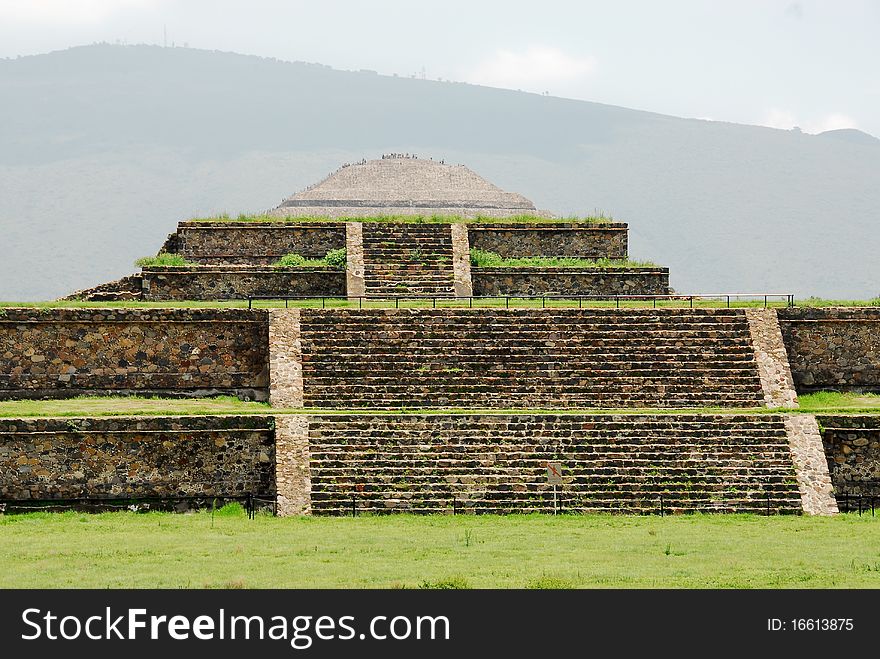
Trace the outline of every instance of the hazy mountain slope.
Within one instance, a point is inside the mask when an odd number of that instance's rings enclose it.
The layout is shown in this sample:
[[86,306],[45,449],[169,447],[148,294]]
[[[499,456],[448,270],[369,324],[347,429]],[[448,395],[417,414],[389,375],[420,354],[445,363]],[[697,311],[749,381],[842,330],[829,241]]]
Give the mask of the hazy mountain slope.
[[325,67],[203,51],[149,47],[95,46],[0,62],[0,240],[5,248],[0,263],[0,300],[52,297],[132,271],[132,259],[155,251],[177,221],[196,213],[254,211],[277,205],[281,198],[323,177],[343,161],[375,157],[386,151],[406,151],[463,163],[503,188],[524,194],[541,207],[563,213],[603,210],[631,223],[631,252],[672,267],[672,286],[681,291],[768,289],[829,296],[873,296],[880,293],[877,223],[880,218],[880,141],[842,136],[816,136],[749,126],[681,119],[610,106],[473,86],[334,71]]

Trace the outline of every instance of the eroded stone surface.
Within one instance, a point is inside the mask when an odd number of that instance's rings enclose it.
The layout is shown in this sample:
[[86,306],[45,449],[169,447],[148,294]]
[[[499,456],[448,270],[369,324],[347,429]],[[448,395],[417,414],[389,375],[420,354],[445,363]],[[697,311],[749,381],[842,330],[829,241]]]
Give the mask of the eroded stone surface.
[[748,319],[753,347],[764,394],[764,403],[768,407],[798,408],[797,394],[795,390],[786,350],[774,309],[746,309],[745,312]]
[[309,418],[305,415],[280,415],[275,417],[276,456],[277,510],[279,516],[306,515],[311,513],[311,494],[309,432]]
[[799,307],[778,310],[778,315],[796,387],[801,392],[832,389],[843,391],[867,391],[880,392],[880,308],[819,308]]
[[347,267],[346,273],[347,281],[347,293],[349,297],[357,298],[365,295],[363,236],[363,225],[359,222],[347,222],[346,227],[346,245]]
[[209,504],[212,497],[273,496],[275,489],[275,441],[269,416],[120,417],[52,419],[0,419],[0,498],[27,499],[203,496]]
[[471,272],[469,233],[466,225],[461,223],[451,224],[454,279],[454,290],[456,297],[469,297],[473,295]]
[[838,513],[838,509],[829,472],[821,434],[816,419],[813,415],[800,414],[802,415],[786,415],[785,424],[801,497],[803,512],[814,515],[832,515]]
[[302,349],[300,327],[300,309],[270,309],[269,314],[269,357],[270,389],[269,399],[272,406],[276,407],[299,408],[303,406],[303,384]]

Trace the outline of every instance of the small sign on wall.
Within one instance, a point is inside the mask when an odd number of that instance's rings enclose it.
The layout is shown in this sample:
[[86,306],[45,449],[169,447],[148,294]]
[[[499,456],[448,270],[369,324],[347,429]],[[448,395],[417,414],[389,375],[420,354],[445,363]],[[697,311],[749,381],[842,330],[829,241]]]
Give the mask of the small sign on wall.
[[562,464],[559,462],[547,462],[546,467],[547,471],[548,483],[555,486],[562,484]]

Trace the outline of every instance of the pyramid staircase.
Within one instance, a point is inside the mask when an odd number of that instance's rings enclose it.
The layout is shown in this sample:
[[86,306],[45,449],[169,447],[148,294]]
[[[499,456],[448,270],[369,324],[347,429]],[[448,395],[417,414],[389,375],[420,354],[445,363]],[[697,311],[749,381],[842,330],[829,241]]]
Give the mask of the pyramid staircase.
[[449,224],[409,224],[363,223],[364,286],[366,295],[376,297],[399,296],[423,296],[454,297],[454,283],[452,236]]
[[302,311],[303,404],[310,408],[350,408],[449,407],[462,408],[631,408],[762,407],[763,395],[745,313],[741,310],[715,309],[546,309],[542,310],[464,309]]
[[353,505],[358,513],[414,512],[425,513],[474,512],[485,513],[554,512],[554,491],[547,478],[547,463],[554,460],[564,466],[556,500],[563,511],[590,513],[728,512],[733,513],[800,512],[801,501],[789,451],[783,418],[779,415],[445,415],[367,415],[312,416],[310,429],[312,511],[317,514],[351,514]]

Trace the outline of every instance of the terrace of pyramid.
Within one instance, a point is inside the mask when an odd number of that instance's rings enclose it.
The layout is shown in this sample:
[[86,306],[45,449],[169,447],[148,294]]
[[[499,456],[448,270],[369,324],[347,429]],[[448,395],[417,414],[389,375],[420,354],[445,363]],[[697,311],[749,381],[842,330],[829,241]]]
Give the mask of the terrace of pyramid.
[[0,418],[0,506],[103,508],[131,501],[141,506],[184,509],[220,499],[258,502],[283,515],[412,512],[428,513],[597,512],[625,513],[726,512],[835,514],[839,496],[865,492],[880,476],[880,425],[873,416],[816,416],[798,410],[798,394],[816,391],[880,391],[879,308],[810,309],[784,305],[701,305],[695,296],[670,293],[668,269],[628,261],[627,224],[602,218],[560,220],[519,194],[502,191],[463,166],[395,154],[348,165],[261,215],[183,221],[139,273],[71,296],[83,303],[0,310],[0,401],[109,396],[107,406],[140,396],[196,400],[221,395],[265,403],[255,414],[176,414]]

